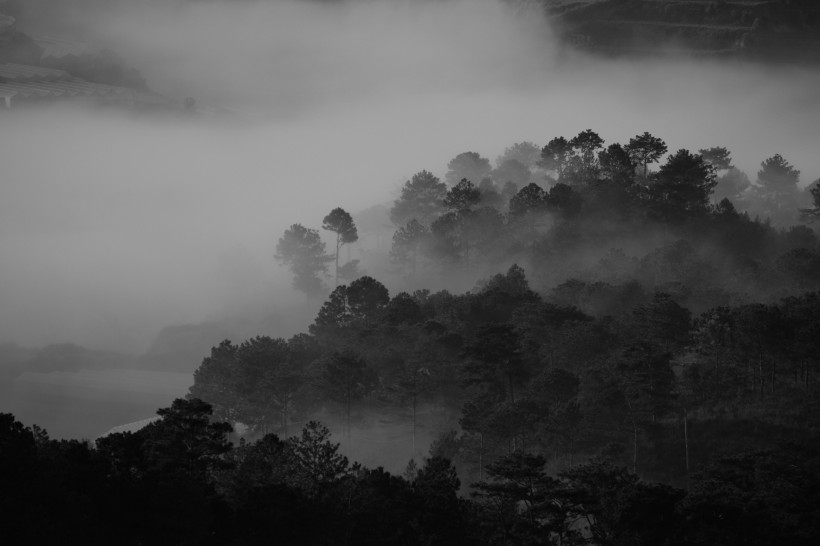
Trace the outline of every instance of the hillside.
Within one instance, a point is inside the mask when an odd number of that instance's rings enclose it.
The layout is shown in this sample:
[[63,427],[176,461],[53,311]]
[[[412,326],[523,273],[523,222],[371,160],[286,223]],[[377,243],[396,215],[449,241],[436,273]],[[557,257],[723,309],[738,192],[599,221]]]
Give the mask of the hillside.
[[582,1],[546,0],[546,8],[567,41],[583,49],[613,55],[670,53],[703,57],[717,56],[771,62],[820,62],[820,8],[817,3],[806,0],[748,0],[726,1],[690,0],[622,0]]

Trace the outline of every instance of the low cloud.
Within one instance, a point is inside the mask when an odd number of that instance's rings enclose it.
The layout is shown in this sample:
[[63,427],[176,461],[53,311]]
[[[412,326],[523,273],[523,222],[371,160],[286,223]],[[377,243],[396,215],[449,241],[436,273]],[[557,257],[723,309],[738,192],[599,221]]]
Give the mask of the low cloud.
[[624,141],[647,130],[665,139],[670,149],[727,146],[752,179],[761,160],[779,152],[803,172],[804,184],[820,176],[816,147],[820,134],[817,71],[722,62],[651,59],[636,61],[595,59],[559,48],[545,19],[518,16],[497,0],[360,1],[338,3],[293,1],[127,2],[114,9],[83,13],[73,21],[141,71],[152,88],[173,98],[196,97],[198,105],[234,110],[245,123],[230,124],[57,109],[3,113],[0,119],[0,280],[0,341],[38,344],[71,340],[100,347],[142,351],[162,326],[208,319],[248,308],[273,310],[303,301],[289,290],[289,274],[276,265],[272,256],[277,239],[292,222],[318,228],[325,214],[338,205],[352,212],[393,198],[397,186],[423,168],[443,176],[448,159],[468,149],[493,159],[510,144],[528,139],[542,145],[553,137],[592,128],[609,142]]

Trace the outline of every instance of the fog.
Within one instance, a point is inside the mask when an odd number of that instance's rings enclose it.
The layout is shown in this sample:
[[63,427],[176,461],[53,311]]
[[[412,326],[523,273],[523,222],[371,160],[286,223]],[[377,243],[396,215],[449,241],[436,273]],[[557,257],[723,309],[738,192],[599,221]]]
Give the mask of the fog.
[[[4,112],[0,118],[0,340],[33,346],[64,341],[136,353],[146,350],[161,327],[251,313],[285,313],[305,300],[289,289],[290,275],[272,259],[277,239],[292,222],[319,229],[322,217],[338,205],[351,212],[394,199],[401,183],[423,168],[443,177],[448,160],[467,149],[493,159],[512,143],[529,140],[541,145],[556,135],[572,136],[590,127],[611,144],[647,130],[665,139],[670,149],[727,146],[738,166],[753,178],[762,159],[780,152],[801,171],[804,184],[820,177],[817,143],[820,137],[819,74],[811,69],[678,59],[615,60],[593,58],[558,47],[547,20],[514,13],[497,0],[224,2],[131,2],[73,17],[71,27],[110,47],[140,71],[152,89],[179,100],[192,95],[200,107],[233,112],[227,119],[163,117],[58,108]],[[309,318],[298,315],[289,328],[303,330]]]

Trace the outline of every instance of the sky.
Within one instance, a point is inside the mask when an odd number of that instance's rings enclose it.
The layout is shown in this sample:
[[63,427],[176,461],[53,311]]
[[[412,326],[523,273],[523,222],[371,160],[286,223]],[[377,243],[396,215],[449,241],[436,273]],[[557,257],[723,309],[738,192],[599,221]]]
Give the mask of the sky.
[[541,146],[557,135],[570,137],[590,127],[611,144],[648,131],[666,140],[670,150],[725,146],[731,150],[736,164],[753,179],[761,161],[778,152],[802,171],[804,185],[820,177],[818,70],[727,62],[659,59],[623,60],[594,58],[559,48],[548,20],[513,14],[498,0],[352,0],[347,2],[235,0],[96,2],[94,11],[61,11],[70,28],[115,51],[143,74],[151,88],[177,100],[194,96],[198,106],[232,111],[234,120],[141,117],[126,113],[49,108],[0,114],[0,340],[32,346],[69,341],[90,346],[136,353],[146,350],[160,328],[250,312],[285,312],[303,300],[289,288],[290,275],[272,259],[277,239],[294,222],[319,229],[323,216],[337,206],[352,212],[395,199],[401,184],[423,168],[443,177],[449,159],[469,149],[493,160],[514,142],[532,141]]

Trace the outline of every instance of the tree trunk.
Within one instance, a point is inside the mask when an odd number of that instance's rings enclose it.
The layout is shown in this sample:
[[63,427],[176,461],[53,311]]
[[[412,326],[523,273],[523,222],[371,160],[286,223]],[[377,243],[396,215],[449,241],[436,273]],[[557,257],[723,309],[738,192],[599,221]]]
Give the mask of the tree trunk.
[[351,410],[351,395],[349,387],[348,390],[346,399],[347,405],[346,411],[347,425],[347,436],[348,444],[350,444],[351,436],[351,424],[350,420]]
[[483,461],[484,439],[484,435],[482,431],[480,434],[480,439],[479,462],[479,481],[483,481]]
[[686,478],[686,487],[688,491],[690,487],[690,464],[689,453],[688,430],[688,417],[687,408],[684,407],[684,430],[685,452]]
[[633,459],[632,470],[633,474],[637,474],[637,464],[638,442],[638,429],[637,424],[631,402],[630,402],[628,397],[624,397],[626,402],[630,413],[629,417],[632,425],[633,435]]
[[638,442],[638,430],[633,420],[633,468],[632,470],[633,474],[637,474],[637,464]]
[[773,358],[771,367],[770,390],[773,395],[775,391],[776,364],[776,359],[774,359]]
[[417,414],[417,397],[415,393],[413,395],[413,403],[412,407],[413,409],[413,413],[412,418],[413,416],[412,445],[412,457],[414,458],[416,454],[416,434],[417,422],[416,418]]
[[341,234],[337,233],[336,247],[335,258],[335,287],[338,287],[338,265],[339,261],[340,239],[340,235]]

